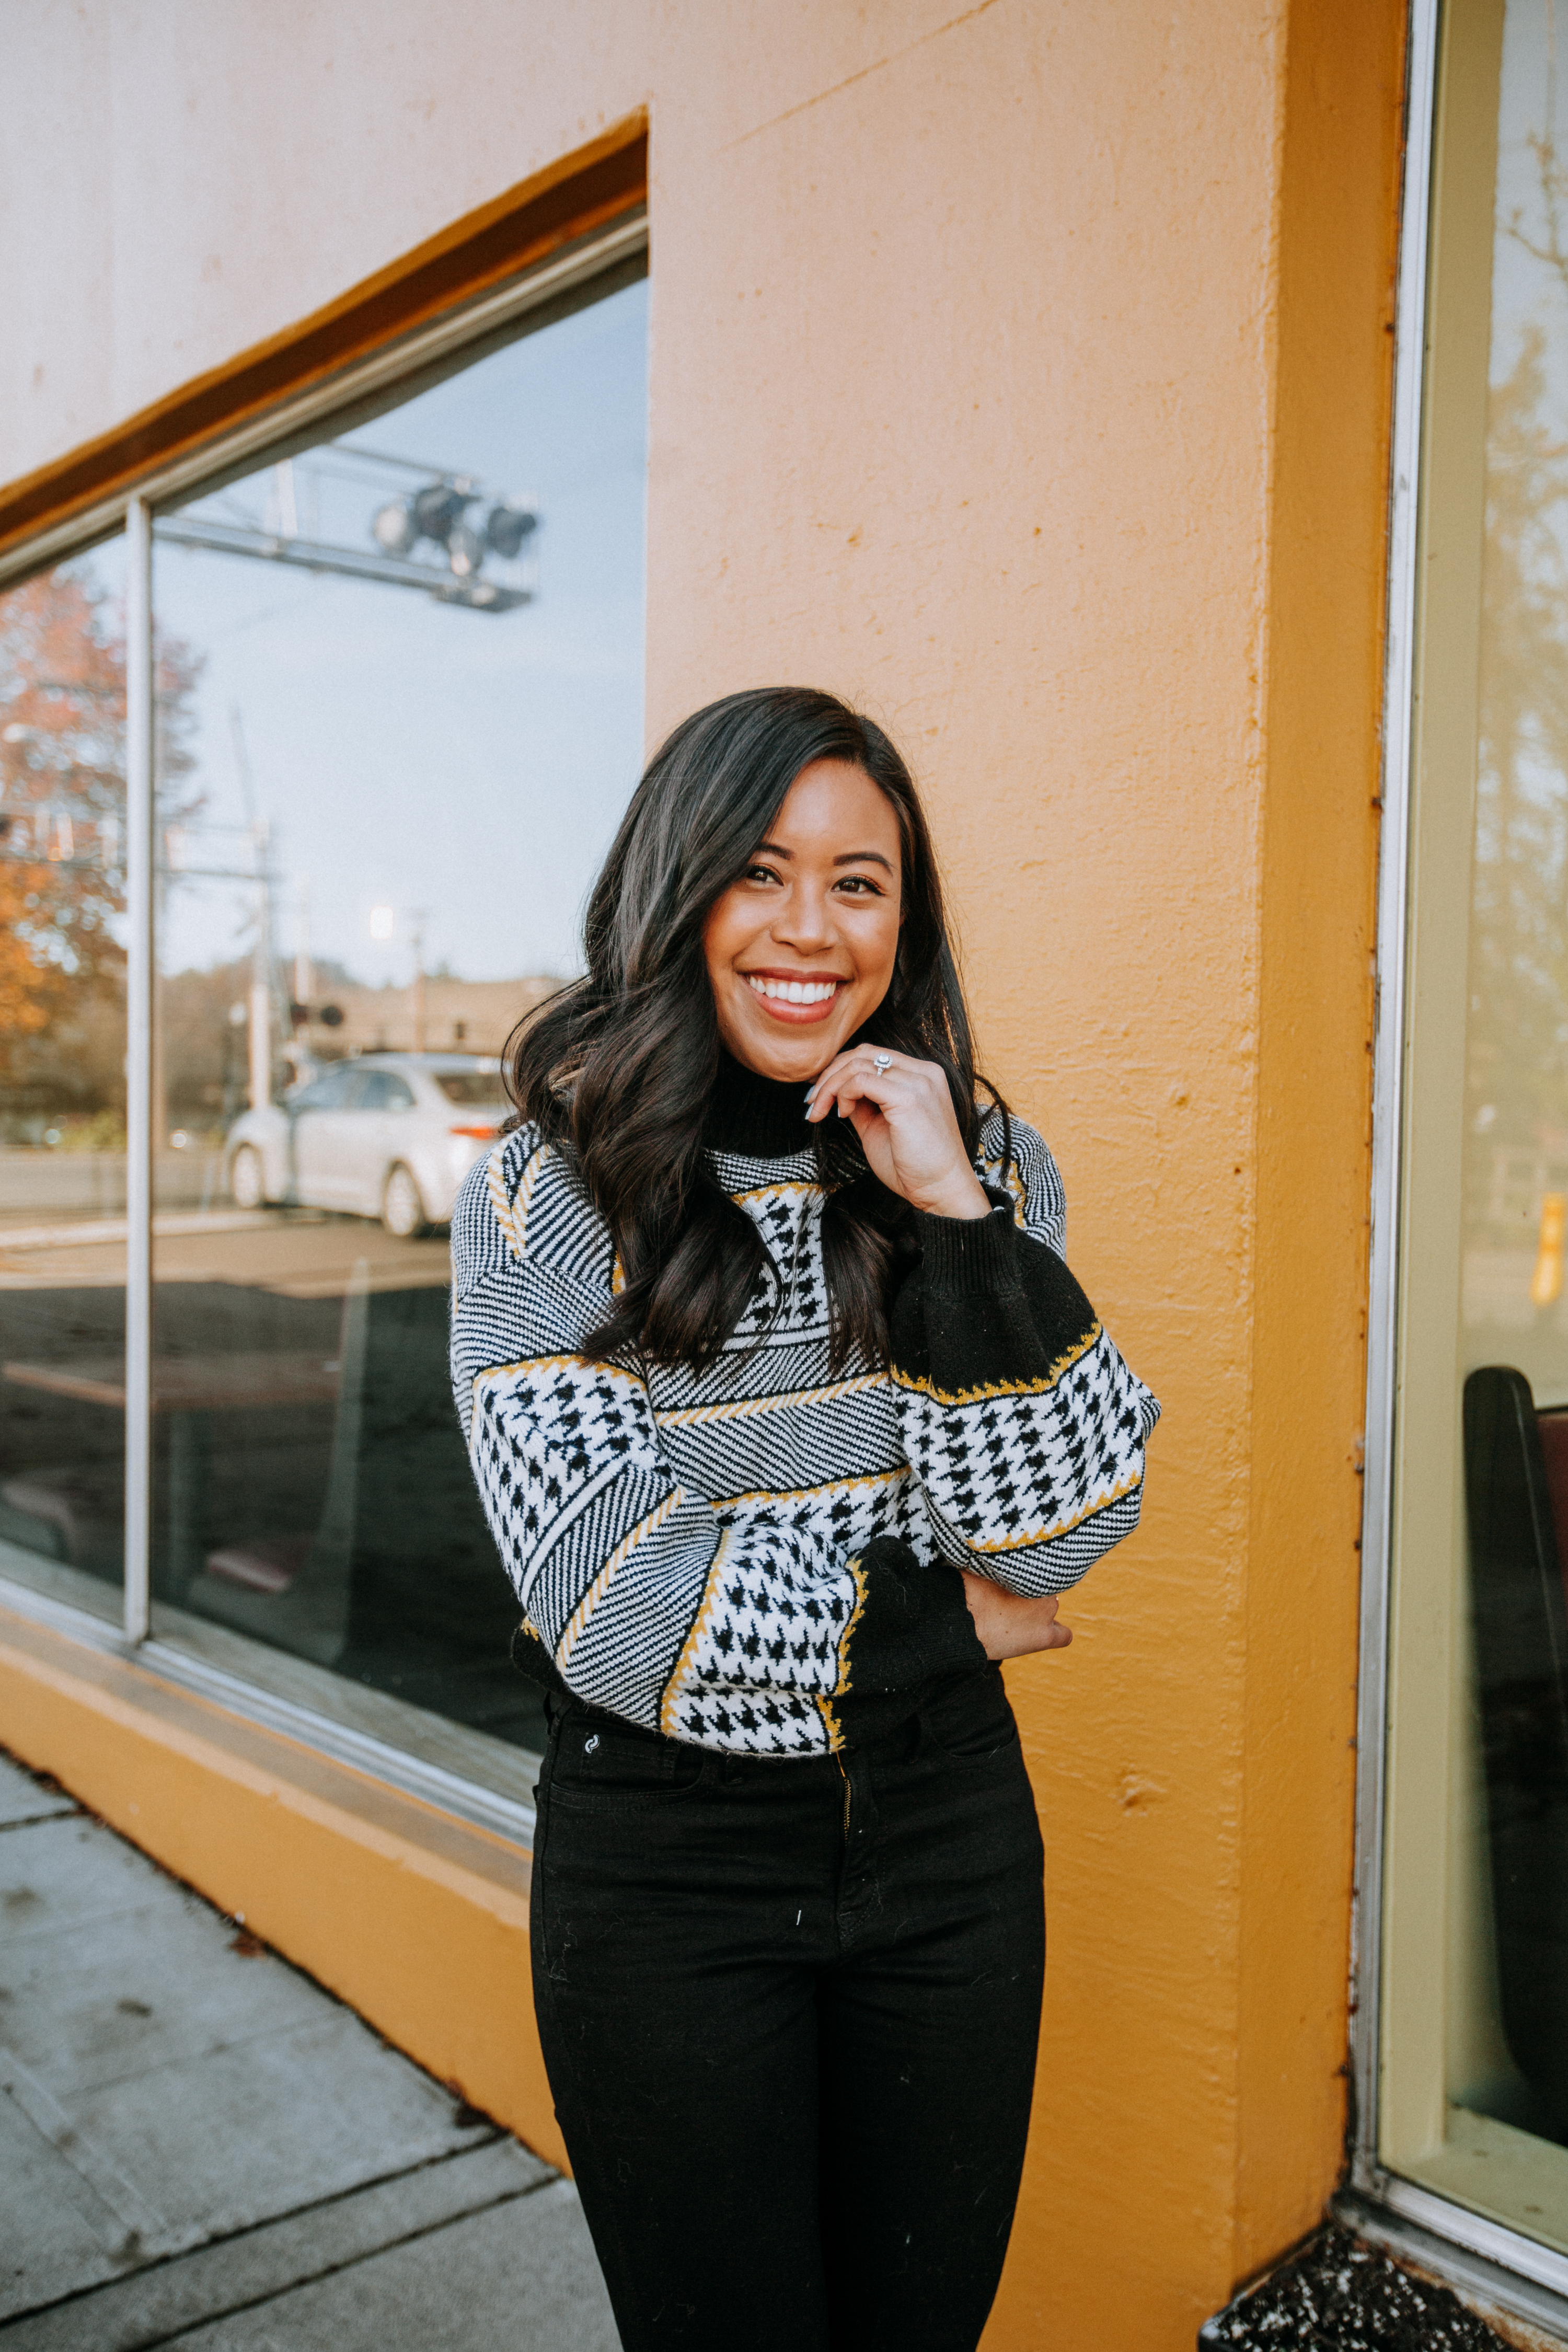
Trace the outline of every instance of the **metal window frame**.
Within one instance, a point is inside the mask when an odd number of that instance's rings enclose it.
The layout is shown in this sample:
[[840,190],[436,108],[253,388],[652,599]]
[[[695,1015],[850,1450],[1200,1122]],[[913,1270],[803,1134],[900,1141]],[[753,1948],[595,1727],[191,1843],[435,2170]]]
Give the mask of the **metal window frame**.
[[438,320],[394,338],[378,350],[341,368],[306,392],[284,398],[244,424],[203,441],[200,446],[55,525],[46,526],[0,557],[0,587],[85,550],[122,527],[134,499],[153,509],[196,489],[208,479],[228,476],[340,412],[441,360],[648,250],[647,205],[638,204],[604,228],[591,232],[548,260],[496,290],[458,304]]
[[152,1132],[155,941],[154,808],[155,779],[152,519],[145,499],[135,497],[126,510],[127,910],[127,1199],[125,1475],[123,1632],[129,1643],[141,1643],[150,1632],[153,1140]]
[[227,433],[56,526],[43,530],[0,561],[0,588],[88,550],[123,527],[126,539],[127,865],[127,1196],[125,1563],[121,1629],[0,1578],[0,1598],[17,1612],[57,1625],[93,1645],[134,1654],[142,1666],[407,1792],[526,1844],[532,1835],[532,1810],[249,1685],[153,1635],[151,1622],[151,1500],[153,1242],[153,1018],[155,964],[154,903],[155,761],[152,525],[158,507],[227,478],[348,410],[485,341],[532,312],[645,256],[649,243],[646,205],[639,205],[504,286],[455,308]]
[[1413,847],[1415,696],[1420,619],[1418,566],[1434,154],[1442,0],[1412,0],[1409,24],[1391,467],[1383,773],[1383,824],[1378,894],[1367,1374],[1350,2053],[1355,2117],[1347,2185],[1334,2207],[1346,2224],[1450,2279],[1460,2291],[1489,2299],[1542,2326],[1568,2335],[1568,2257],[1388,2170],[1378,2158],[1383,2023],[1382,1933],[1387,1779],[1390,1603],[1395,1505],[1398,1316],[1404,1149],[1410,864]]

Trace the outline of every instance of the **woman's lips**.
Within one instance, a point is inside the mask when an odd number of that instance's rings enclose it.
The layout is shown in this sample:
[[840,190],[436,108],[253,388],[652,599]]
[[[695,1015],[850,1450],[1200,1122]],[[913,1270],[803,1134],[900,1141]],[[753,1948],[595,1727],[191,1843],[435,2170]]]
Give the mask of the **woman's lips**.
[[788,1025],[808,1025],[827,1018],[848,982],[843,980],[788,982],[768,976],[742,974],[755,1003],[769,1017]]

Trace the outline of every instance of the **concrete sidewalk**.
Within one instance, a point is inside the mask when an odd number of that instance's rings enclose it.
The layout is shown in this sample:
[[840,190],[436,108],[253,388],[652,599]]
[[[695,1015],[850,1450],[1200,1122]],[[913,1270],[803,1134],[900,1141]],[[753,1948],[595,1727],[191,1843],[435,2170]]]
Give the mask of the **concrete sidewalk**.
[[573,2186],[380,2041],[370,2027],[55,1790],[0,1758],[0,2341],[5,2352],[119,2352],[173,2344],[201,2352],[616,2352],[616,2333]]

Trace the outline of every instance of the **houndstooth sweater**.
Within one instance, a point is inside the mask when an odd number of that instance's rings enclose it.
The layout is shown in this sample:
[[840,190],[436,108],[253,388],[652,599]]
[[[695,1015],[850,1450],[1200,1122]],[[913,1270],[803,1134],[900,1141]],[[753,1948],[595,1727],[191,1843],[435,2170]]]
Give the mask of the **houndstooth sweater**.
[[784,1756],[840,1748],[867,1699],[984,1662],[954,1567],[975,1570],[1020,1595],[1064,1590],[1138,1523],[1145,1442],[1160,1408],[1120,1356],[1064,1262],[1065,1200],[1055,1163],[1037,1134],[1016,1121],[1005,1171],[1000,1117],[986,1118],[976,1169],[997,1206],[974,1222],[918,1217],[921,1262],[905,1278],[890,1315],[890,1362],[851,1361],[833,1375],[820,1238],[822,1191],[800,1091],[726,1065],[708,1131],[717,1179],[760,1230],[767,1265],[742,1319],[710,1369],[585,1360],[579,1346],[605,1313],[616,1269],[613,1244],[560,1151],[526,1124],[504,1138],[466,1180],[453,1218],[452,1379],[479,1496],[525,1615],[523,1637],[542,1677],[634,1722],[711,1749]]

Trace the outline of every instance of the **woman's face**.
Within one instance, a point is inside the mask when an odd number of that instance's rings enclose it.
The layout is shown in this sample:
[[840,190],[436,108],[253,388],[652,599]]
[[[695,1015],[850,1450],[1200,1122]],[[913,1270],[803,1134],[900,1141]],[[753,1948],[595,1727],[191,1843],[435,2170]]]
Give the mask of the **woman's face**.
[[895,808],[862,769],[825,759],[801,771],[747,871],[714,905],[704,931],[704,946],[722,1041],[734,1058],[762,1076],[805,1084],[821,1072],[880,1003],[891,982],[900,933],[901,841]]

